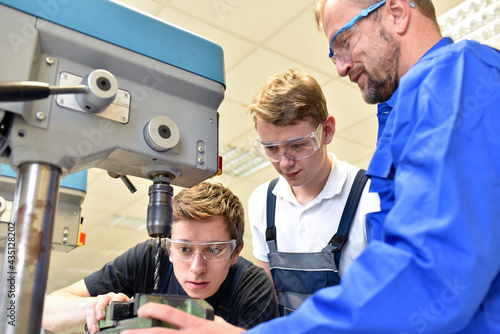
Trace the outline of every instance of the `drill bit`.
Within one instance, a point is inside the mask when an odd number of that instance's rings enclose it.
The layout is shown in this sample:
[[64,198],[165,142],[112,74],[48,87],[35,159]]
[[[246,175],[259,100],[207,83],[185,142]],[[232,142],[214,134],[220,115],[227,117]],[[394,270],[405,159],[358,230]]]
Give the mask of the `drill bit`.
[[158,289],[159,279],[160,281],[160,275],[159,271],[161,263],[162,258],[161,245],[161,236],[157,236],[156,241],[156,248],[155,261],[154,282],[154,293],[157,293]]

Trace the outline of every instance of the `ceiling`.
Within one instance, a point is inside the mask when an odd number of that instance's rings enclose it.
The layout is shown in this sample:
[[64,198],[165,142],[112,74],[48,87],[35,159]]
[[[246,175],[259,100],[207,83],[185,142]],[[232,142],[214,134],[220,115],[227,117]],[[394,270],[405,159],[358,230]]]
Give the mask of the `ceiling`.
[[[220,147],[229,143],[241,146],[250,145],[256,135],[253,124],[243,105],[250,103],[254,95],[269,77],[288,67],[295,67],[314,76],[323,87],[330,113],[336,118],[337,130],[330,149],[339,158],[366,169],[374,150],[377,130],[375,106],[368,106],[362,100],[357,87],[346,80],[339,78],[333,65],[327,56],[326,39],[316,28],[312,9],[314,0],[139,0],[125,0],[129,5],[209,39],[222,46],[224,51],[227,89],[220,110]],[[47,293],[66,286],[101,268],[106,263],[148,237],[145,225],[148,197],[147,190],[152,181],[130,177],[138,191],[132,195],[119,179],[111,179],[104,170],[90,169],[88,176],[88,189],[82,208],[83,230],[86,234],[86,245],[67,252],[52,252]],[[263,170],[243,179],[224,174],[212,179],[225,185],[238,195],[245,206],[252,191],[256,186],[278,175],[271,165]],[[103,223],[114,215],[123,215],[144,221],[144,228],[139,231],[107,226]],[[459,4],[462,0],[434,0],[438,15]],[[243,255],[252,261],[250,230],[247,226]]]

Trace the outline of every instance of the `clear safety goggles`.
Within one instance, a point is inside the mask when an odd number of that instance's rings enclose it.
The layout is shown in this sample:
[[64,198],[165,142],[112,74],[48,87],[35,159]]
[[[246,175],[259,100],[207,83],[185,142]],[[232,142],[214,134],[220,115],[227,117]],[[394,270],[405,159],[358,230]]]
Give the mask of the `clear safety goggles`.
[[367,17],[371,13],[386,3],[386,0],[382,0],[366,9],[363,9],[359,15],[355,17],[350,21],[336,33],[332,37],[329,44],[329,56],[336,65],[338,60],[345,62],[349,60],[355,45],[356,45],[360,38],[360,34],[356,32],[356,23],[363,18]]
[[205,260],[209,262],[218,262],[228,258],[232,254],[236,247],[236,238],[229,241],[219,242],[203,242],[203,243],[178,240],[173,240],[169,238],[165,238],[168,252],[170,257],[180,261],[191,261],[198,252]]
[[253,144],[257,152],[262,156],[273,162],[279,162],[284,154],[288,158],[294,160],[299,160],[307,158],[311,156],[319,149],[321,142],[321,137],[323,128],[323,124],[321,122],[316,129],[316,130],[306,135],[301,136],[286,140],[271,142],[261,142],[259,137],[256,138]]

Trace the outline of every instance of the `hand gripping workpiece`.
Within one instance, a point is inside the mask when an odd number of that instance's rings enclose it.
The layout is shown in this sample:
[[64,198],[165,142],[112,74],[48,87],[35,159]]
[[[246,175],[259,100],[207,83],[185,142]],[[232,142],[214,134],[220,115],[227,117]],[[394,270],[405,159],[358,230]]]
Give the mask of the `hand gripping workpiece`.
[[100,333],[107,334],[117,334],[125,330],[130,329],[156,327],[176,328],[167,323],[155,319],[143,318],[137,316],[137,310],[143,305],[149,302],[154,302],[175,307],[198,317],[210,320],[214,320],[214,310],[210,304],[204,300],[200,299],[194,299],[183,296],[178,296],[155,294],[150,295],[144,294],[136,294],[132,300],[127,302],[123,301],[115,301],[106,307],[106,314],[105,318],[99,322]]

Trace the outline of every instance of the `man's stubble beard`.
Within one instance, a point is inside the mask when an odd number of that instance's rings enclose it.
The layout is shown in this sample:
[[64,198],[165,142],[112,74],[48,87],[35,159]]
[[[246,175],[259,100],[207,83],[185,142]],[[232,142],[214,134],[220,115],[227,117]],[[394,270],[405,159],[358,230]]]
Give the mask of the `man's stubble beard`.
[[388,45],[387,51],[384,56],[378,64],[379,73],[386,73],[385,77],[371,75],[364,70],[368,77],[368,82],[366,90],[362,91],[363,98],[367,104],[377,104],[389,100],[399,85],[399,77],[398,72],[399,66],[399,62],[401,55],[401,48],[387,32],[382,28],[380,32],[381,39],[386,42]]

